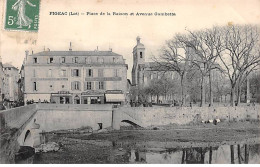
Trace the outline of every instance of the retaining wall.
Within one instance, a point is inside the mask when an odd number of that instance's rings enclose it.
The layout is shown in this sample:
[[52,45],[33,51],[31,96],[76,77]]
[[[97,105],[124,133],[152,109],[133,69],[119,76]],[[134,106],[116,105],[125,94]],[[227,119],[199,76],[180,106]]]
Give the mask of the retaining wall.
[[232,107],[191,107],[152,107],[127,107],[119,108],[117,112],[124,112],[142,122],[143,127],[154,125],[166,125],[172,123],[181,125],[186,124],[193,122],[197,119],[200,118],[205,121],[212,119],[222,119],[230,121],[236,120],[253,119],[258,119],[259,121],[259,117],[260,105],[254,106]]

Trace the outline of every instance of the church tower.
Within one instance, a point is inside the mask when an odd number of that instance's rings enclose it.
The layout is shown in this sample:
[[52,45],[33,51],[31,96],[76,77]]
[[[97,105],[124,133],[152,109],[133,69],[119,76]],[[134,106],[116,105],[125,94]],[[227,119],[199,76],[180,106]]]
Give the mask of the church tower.
[[137,40],[137,44],[136,45],[133,49],[133,60],[132,77],[132,85],[134,86],[138,86],[139,82],[138,79],[138,75],[139,65],[144,65],[145,63],[145,46],[141,43],[140,42],[140,38],[139,36],[135,39]]

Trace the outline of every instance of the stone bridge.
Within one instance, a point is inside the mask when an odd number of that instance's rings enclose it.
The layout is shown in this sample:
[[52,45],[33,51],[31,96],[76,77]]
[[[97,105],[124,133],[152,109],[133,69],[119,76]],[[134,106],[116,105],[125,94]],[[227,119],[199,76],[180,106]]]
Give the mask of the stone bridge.
[[[15,153],[19,150],[20,146],[27,146],[34,147],[40,145],[44,140],[41,135],[42,131],[47,132],[57,130],[75,129],[83,127],[90,127],[94,130],[111,127],[115,129],[120,129],[120,122],[126,122],[137,126],[141,126],[140,120],[134,118],[134,115],[127,113],[119,113],[122,111],[113,110],[112,105],[77,105],[45,104],[34,104],[26,106],[20,107],[8,110],[0,111],[1,127],[1,152],[0,150],[1,163],[14,163],[14,157]],[[116,118],[122,118],[123,120],[118,121]]]
[[230,121],[248,119],[259,119],[259,106],[245,107],[216,107],[218,108],[208,107],[203,108],[199,107],[187,108],[165,107],[130,107],[112,108],[112,105],[89,105],[81,104],[83,105],[59,104],[34,104],[32,105],[16,108],[10,110],[0,111],[1,135],[0,137],[1,143],[0,157],[1,163],[14,163],[14,156],[21,146],[27,146],[34,147],[42,143],[41,132],[43,131],[47,132],[56,130],[75,129],[83,127],[90,127],[94,130],[111,127],[114,129],[119,130],[122,123],[128,123],[135,126],[143,127],[165,125],[173,123],[176,124],[186,124],[191,122],[195,119],[204,120],[214,119],[217,118]]

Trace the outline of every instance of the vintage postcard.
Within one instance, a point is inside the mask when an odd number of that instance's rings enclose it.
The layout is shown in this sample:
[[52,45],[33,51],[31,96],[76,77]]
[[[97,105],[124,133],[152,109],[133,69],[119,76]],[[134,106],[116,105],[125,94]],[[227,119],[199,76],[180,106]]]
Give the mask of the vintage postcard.
[[134,1],[112,0],[0,0],[0,163],[5,164],[260,164],[260,158],[260,51],[260,0],[138,0]]

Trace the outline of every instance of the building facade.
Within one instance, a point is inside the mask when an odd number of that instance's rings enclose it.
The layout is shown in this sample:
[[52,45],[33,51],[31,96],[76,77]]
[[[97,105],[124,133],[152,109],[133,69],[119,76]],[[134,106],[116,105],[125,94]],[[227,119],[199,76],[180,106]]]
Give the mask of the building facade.
[[4,83],[4,75],[5,75],[3,70],[3,66],[1,58],[1,55],[0,58],[0,108],[1,110],[1,105],[3,101],[4,97],[4,91],[3,93]]
[[111,51],[73,51],[70,47],[69,51],[45,51],[34,54],[27,54],[23,66],[23,70],[20,75],[24,76],[23,80],[24,94],[24,101],[45,101],[62,104],[70,103],[71,104],[84,104],[107,103],[124,103],[127,92],[127,65],[122,55],[117,54]]
[[8,63],[4,64],[3,65],[4,78],[3,81],[3,93],[2,97],[3,99],[8,101],[13,102],[18,100],[18,88],[19,72],[18,68],[17,68],[12,65]]

